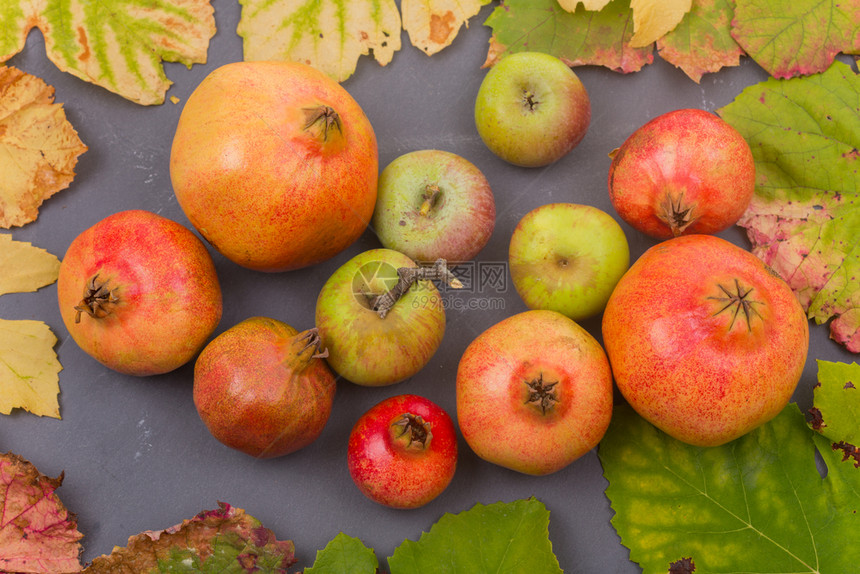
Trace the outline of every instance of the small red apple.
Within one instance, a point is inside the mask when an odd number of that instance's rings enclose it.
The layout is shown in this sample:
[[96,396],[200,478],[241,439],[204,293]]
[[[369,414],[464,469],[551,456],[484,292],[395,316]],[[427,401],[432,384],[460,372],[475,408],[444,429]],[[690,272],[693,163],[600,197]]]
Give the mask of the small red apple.
[[454,476],[457,462],[457,445],[455,428],[449,415],[440,407],[424,397],[408,394],[402,394],[383,400],[361,416],[351,431],[348,444],[348,464],[350,475],[361,492],[374,501],[393,508],[408,509],[423,506],[435,498],[445,490]]
[[507,318],[486,330],[467,347],[459,363],[456,382],[457,414],[460,429],[466,441],[478,456],[492,463],[531,475],[545,475],[562,469],[595,447],[603,437],[609,425],[613,403],[612,376],[607,358],[600,344],[584,329],[568,317],[552,310],[531,310]]

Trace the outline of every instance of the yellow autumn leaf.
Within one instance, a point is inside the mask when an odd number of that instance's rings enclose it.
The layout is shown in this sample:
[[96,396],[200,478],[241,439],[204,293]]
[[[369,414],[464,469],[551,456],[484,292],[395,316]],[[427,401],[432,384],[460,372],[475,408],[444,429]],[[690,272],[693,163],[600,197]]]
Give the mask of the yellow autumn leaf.
[[12,67],[0,66],[0,227],[20,226],[35,220],[38,215],[38,209],[44,200],[68,186],[73,179],[78,156],[87,150],[66,117],[61,104],[54,103],[54,89],[38,78]]
[[433,55],[451,44],[456,37],[462,25],[468,26],[468,20],[479,13],[482,6],[488,4],[491,0],[402,0],[401,5],[403,28],[408,32],[412,45],[420,49],[429,55]]
[[0,294],[32,292],[44,286],[54,283],[57,279],[60,263],[57,257],[43,249],[34,246],[26,242],[14,241],[10,234],[0,234],[0,269],[4,270],[0,276]]
[[312,65],[339,82],[354,74],[359,56],[371,54],[381,66],[387,65],[401,46],[401,17],[394,0],[364,0],[345,2],[334,0],[240,0],[242,11],[237,33],[243,38],[243,60],[248,61],[262,60],[297,61]]
[[634,33],[630,41],[630,46],[634,48],[644,47],[656,41],[675,28],[690,10],[692,5],[692,0],[630,0],[630,5],[633,13]]
[[598,11],[604,8],[612,0],[558,0],[559,5],[565,10],[569,12],[575,12],[579,4],[582,3],[585,9],[591,11]]
[[21,408],[36,415],[60,419],[58,399],[59,389],[59,379],[58,374],[62,369],[53,348],[57,341],[56,337],[44,322],[29,320],[8,320],[0,319],[0,414],[10,414],[13,408]]

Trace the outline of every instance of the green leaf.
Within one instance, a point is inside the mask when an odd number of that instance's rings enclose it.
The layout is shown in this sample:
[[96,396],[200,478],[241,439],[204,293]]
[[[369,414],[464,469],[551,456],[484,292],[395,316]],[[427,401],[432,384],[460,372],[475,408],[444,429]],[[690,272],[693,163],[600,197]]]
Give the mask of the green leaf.
[[811,411],[813,415],[812,427],[830,442],[831,450],[840,452],[842,461],[852,460],[855,467],[860,467],[860,410],[860,365],[824,361],[818,360],[818,383],[814,389],[813,407]]
[[[775,419],[727,445],[711,448],[693,447],[669,437],[642,419],[627,404],[618,407],[598,452],[609,484],[606,491],[615,512],[612,522],[633,559],[648,573],[666,573],[671,563],[690,557],[697,573],[807,573],[828,574],[854,571],[860,559],[860,547],[846,543],[845,535],[860,528],[860,516],[855,512],[860,502],[860,490],[851,486],[858,476],[844,476],[840,467],[823,480],[815,463],[815,437],[796,405],[790,404]],[[833,472],[833,456],[822,452]]]
[[371,53],[380,65],[387,65],[401,46],[401,17],[394,0],[364,0],[347,2],[340,0],[239,0],[243,8],[237,32],[243,39],[243,56],[246,61],[259,60],[301,61],[314,66],[339,82],[353,75],[359,57]]
[[43,32],[48,57],[59,69],[112,91],[132,101],[146,105],[163,103],[166,90],[171,83],[164,74],[162,61],[183,63],[188,66],[206,61],[209,39],[216,33],[213,10],[208,0],[101,0],[97,2],[68,2],[64,0],[4,0],[0,9],[0,62],[4,62],[23,49],[29,31],[35,26]]
[[838,52],[860,53],[860,4],[855,0],[793,0],[789,2],[781,0],[736,0],[735,15],[732,34],[745,51],[763,68],[776,78],[785,78],[822,72],[828,68]]
[[743,51],[731,35],[731,23],[734,13],[732,0],[694,0],[690,11],[676,28],[657,41],[658,53],[663,59],[681,69],[692,79],[698,83],[704,74],[715,72],[724,67],[738,65]]
[[491,66],[506,53],[514,53],[524,51],[536,51],[552,54],[572,66],[585,65],[600,65],[621,72],[635,72],[653,61],[653,45],[643,48],[631,48],[629,43],[633,35],[633,18],[629,0],[614,0],[599,11],[590,11],[579,5],[574,13],[563,9],[556,0],[506,0],[503,4],[495,9],[484,23],[493,30],[486,66]]
[[391,574],[413,574],[417,572],[472,574],[484,572],[519,574],[523,572],[549,574],[562,572],[554,555],[548,536],[549,513],[540,501],[532,498],[509,503],[479,504],[457,515],[446,514],[416,541],[407,540],[398,547],[388,561]]
[[789,283],[809,316],[820,324],[836,316],[830,327],[832,337],[853,352],[860,352],[860,242],[860,144],[860,77],[847,65],[837,60],[824,74],[787,80],[770,79],[746,88],[732,103],[718,111],[719,115],[737,129],[750,144],[756,166],[756,191],[750,206],[738,224],[745,228],[752,244],[751,250]]
[[360,539],[348,536],[340,532],[323,550],[318,551],[313,566],[305,570],[303,574],[376,574],[378,566],[378,560],[373,550],[365,546]]

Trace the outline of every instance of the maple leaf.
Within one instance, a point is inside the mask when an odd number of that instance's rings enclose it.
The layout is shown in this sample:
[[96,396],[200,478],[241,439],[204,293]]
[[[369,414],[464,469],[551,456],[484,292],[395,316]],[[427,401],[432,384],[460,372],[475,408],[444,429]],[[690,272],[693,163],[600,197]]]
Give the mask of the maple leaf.
[[657,41],[658,53],[662,59],[682,69],[688,77],[698,83],[704,74],[715,72],[724,67],[739,65],[743,51],[731,34],[731,23],[734,12],[732,0],[693,0],[690,11],[675,28]]
[[0,294],[13,293],[31,292],[56,281],[58,274],[60,263],[59,259],[45,250],[33,246],[29,243],[25,242],[14,241],[10,234],[0,234],[0,269],[4,270],[0,278]]
[[751,250],[788,282],[809,316],[819,324],[835,317],[830,326],[831,337],[853,352],[860,352],[860,244],[857,240],[860,227],[860,78],[847,64],[837,61],[823,74],[786,80],[770,79],[747,88],[731,103],[718,111],[719,115],[737,129],[750,144],[756,167],[756,190],[749,207],[738,223],[745,228],[752,244]]
[[207,572],[212,574],[226,572],[257,572],[261,574],[286,574],[287,568],[296,562],[293,543],[289,541],[278,541],[273,533],[257,520],[240,509],[225,503],[219,503],[219,508],[201,512],[194,517],[167,529],[158,531],[147,531],[130,537],[126,547],[115,547],[111,554],[98,557],[83,571],[89,574],[124,572]]
[[209,41],[215,32],[214,12],[209,0],[103,0],[96,2],[66,2],[62,0],[5,0],[0,11],[0,62],[4,62],[23,49],[28,33],[35,26],[44,34],[47,57],[60,69],[88,82],[101,86],[130,100],[144,105],[161,104],[171,83],[164,74],[162,61],[182,63],[189,67],[195,63],[205,63]]
[[736,0],[732,34],[744,50],[763,68],[774,77],[785,78],[822,72],[828,68],[839,52],[860,53],[860,0],[795,0],[788,2],[773,0]]
[[13,408],[21,408],[36,415],[60,418],[57,396],[59,392],[58,375],[62,368],[53,349],[57,339],[45,323],[31,320],[8,320],[0,319],[0,414],[10,414]]
[[478,14],[482,6],[488,4],[491,0],[402,0],[401,7],[403,28],[408,32],[411,44],[429,55],[435,54],[451,44],[456,37],[459,30],[462,25],[468,26],[469,19]]
[[298,61],[314,66],[339,82],[345,80],[353,74],[360,56],[372,53],[378,63],[384,67],[391,61],[395,52],[400,49],[401,17],[394,0],[363,0],[346,3],[334,0],[239,0],[242,7],[241,18],[236,31],[243,39],[243,57],[246,61],[261,60]]
[[635,48],[629,45],[633,34],[633,17],[628,0],[614,0],[597,12],[578,7],[575,12],[568,12],[555,0],[505,0],[490,15],[485,22],[493,31],[484,67],[491,66],[506,53],[526,51],[538,51],[556,56],[571,66],[586,65],[600,65],[622,73],[635,72],[653,61],[653,47]]
[[56,478],[50,478],[41,474],[32,463],[13,453],[0,454],[0,528],[0,571],[8,572],[48,574],[78,572],[83,569],[79,559],[81,548],[79,542],[83,535],[78,531],[75,515],[68,512],[54,492],[63,482],[63,474]]
[[0,66],[0,175],[0,227],[22,226],[36,219],[40,205],[49,197],[71,184],[78,156],[87,150],[66,117],[61,104],[54,103],[54,89],[38,78],[12,67]]

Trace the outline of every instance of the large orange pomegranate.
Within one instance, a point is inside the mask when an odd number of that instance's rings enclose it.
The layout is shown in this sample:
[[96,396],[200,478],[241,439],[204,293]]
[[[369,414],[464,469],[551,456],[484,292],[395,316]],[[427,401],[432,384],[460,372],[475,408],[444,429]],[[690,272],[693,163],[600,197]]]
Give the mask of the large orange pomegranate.
[[242,266],[263,271],[282,271],[311,265],[332,257],[353,243],[366,229],[375,206],[378,172],[378,152],[375,134],[361,107],[342,86],[309,65],[287,62],[237,62],[218,67],[201,82],[184,105],[171,148],[170,176],[178,202],[193,225],[223,255]]
[[697,446],[716,446],[734,439],[775,417],[788,403],[802,374],[808,350],[808,323],[802,308],[787,284],[759,259],[747,251],[717,236],[691,234],[659,243],[644,253],[620,280],[608,302],[602,321],[603,340],[618,388],[626,400],[644,418],[673,437]]

